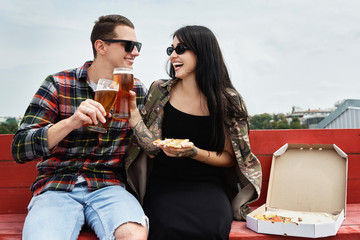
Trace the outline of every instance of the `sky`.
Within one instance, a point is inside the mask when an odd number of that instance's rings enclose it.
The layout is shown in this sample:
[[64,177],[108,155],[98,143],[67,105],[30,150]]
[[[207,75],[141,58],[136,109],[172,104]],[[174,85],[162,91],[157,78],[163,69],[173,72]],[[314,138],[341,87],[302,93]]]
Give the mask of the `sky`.
[[75,68],[83,65],[85,61],[93,59],[90,36],[94,22],[100,15],[119,14],[126,16],[134,23],[138,41],[143,43],[141,54],[135,61],[134,67],[135,77],[141,79],[147,88],[155,80],[168,77],[166,70],[167,56],[165,50],[172,42],[172,33],[185,25],[202,25],[212,29],[218,40],[233,84],[244,99],[250,115],[266,113],[289,113],[294,106],[304,109],[324,109],[333,108],[336,102],[346,99],[360,99],[360,1],[356,0],[188,0],[181,1],[167,0],[42,0],[0,0],[0,116],[22,116],[33,96],[42,82],[48,75],[67,69]]

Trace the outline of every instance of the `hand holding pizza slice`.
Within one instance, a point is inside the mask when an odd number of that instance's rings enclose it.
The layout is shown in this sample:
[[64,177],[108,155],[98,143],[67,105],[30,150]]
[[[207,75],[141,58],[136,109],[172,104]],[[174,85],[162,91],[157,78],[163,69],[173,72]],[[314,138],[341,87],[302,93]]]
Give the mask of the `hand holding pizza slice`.
[[158,145],[170,147],[175,148],[179,148],[177,149],[183,148],[183,144],[190,142],[189,141],[189,139],[181,139],[165,138],[164,140],[158,139],[153,142],[154,145]]
[[161,148],[167,156],[174,157],[188,157],[192,158],[198,154],[198,150],[197,149],[192,142],[189,141],[189,139],[181,139],[165,138],[164,140],[158,139],[153,142],[153,144],[154,144]]

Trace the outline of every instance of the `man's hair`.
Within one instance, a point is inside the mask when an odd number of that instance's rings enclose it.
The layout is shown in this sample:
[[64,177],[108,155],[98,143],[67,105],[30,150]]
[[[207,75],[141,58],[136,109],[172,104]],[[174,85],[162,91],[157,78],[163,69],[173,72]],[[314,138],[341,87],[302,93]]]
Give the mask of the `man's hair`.
[[95,24],[92,30],[91,37],[90,37],[92,45],[94,58],[96,58],[97,54],[94,44],[95,44],[96,40],[101,39],[107,39],[116,37],[114,30],[116,26],[121,25],[127,26],[134,29],[135,28],[132,22],[127,18],[123,16],[119,15],[107,15],[103,16],[100,16],[96,22],[95,20]]

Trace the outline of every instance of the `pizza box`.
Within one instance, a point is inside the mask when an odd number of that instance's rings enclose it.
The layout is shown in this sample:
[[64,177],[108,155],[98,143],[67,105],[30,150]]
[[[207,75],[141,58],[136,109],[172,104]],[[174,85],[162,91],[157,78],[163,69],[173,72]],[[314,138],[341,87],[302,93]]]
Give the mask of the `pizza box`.
[[[258,233],[313,238],[332,236],[336,234],[345,217],[346,207],[347,165],[347,156],[337,145],[323,144],[314,145],[298,144],[286,144],[277,150],[273,155],[266,203],[247,215],[247,227]],[[258,220],[255,215],[273,214],[284,217],[291,217],[293,221],[288,223]]]

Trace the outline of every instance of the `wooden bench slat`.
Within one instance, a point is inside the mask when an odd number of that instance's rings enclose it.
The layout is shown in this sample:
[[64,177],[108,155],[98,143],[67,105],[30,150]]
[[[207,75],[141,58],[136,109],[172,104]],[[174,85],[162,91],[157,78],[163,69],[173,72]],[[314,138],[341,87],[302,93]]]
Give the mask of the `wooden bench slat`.
[[360,227],[360,215],[359,217],[360,212],[351,212],[347,209],[346,217],[343,223],[341,224],[344,225],[359,225]]
[[0,161],[5,160],[11,160],[13,159],[11,153],[11,144],[13,137],[13,135],[11,134],[1,134],[0,137]]
[[[357,155],[349,155],[348,158],[348,179],[360,179],[360,154],[355,154]],[[359,147],[359,152],[360,150],[360,146]],[[360,143],[358,144],[360,145]]]
[[0,187],[26,187],[29,191],[29,186],[33,183],[37,175],[36,164],[38,162],[30,162],[26,164],[20,164],[16,163],[14,160],[10,162],[1,162],[0,175]]
[[19,222],[24,222],[25,218],[26,218],[26,214],[0,214],[0,223],[9,223],[16,222],[14,223]]
[[0,188],[0,214],[17,213],[26,213],[27,211],[27,207],[31,199],[32,195],[28,187],[25,188]]
[[347,202],[350,203],[359,203],[360,201],[360,179],[351,180],[350,178],[347,183]]
[[[360,204],[347,204],[347,211],[350,212],[358,212],[360,214]],[[359,221],[360,219],[360,215],[359,216]]]
[[257,156],[261,164],[263,177],[263,181],[268,181],[270,175],[270,171],[272,159],[272,155],[266,155],[268,156],[260,155],[262,156]]
[[360,129],[318,129],[296,130],[254,130],[250,131],[250,141],[252,149],[254,154],[271,155],[280,147],[286,143],[294,143],[317,144],[335,144],[345,152],[349,154],[351,153],[355,153],[359,154],[360,148],[359,144],[360,142]]

